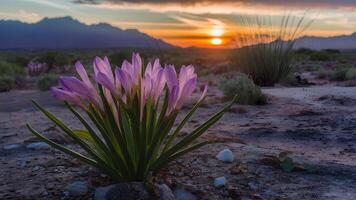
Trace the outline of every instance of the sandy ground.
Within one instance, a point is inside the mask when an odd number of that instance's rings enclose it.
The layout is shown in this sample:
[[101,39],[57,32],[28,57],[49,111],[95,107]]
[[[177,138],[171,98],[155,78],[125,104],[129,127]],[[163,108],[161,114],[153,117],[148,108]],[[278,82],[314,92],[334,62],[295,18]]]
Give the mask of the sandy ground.
[[[215,143],[206,146],[175,161],[158,175],[172,187],[181,187],[191,192],[200,199],[276,199],[280,200],[291,199],[320,200],[324,199],[351,200],[356,198],[356,87],[319,86],[304,88],[267,88],[262,91],[268,95],[269,104],[264,106],[248,106],[234,105],[219,122],[207,131],[204,137]],[[30,98],[37,99],[72,127],[81,126],[67,111],[46,92],[28,91],[14,91],[0,94],[0,181],[0,199],[63,199],[66,186],[74,181],[81,180],[90,182],[90,192],[86,196],[77,199],[89,199],[95,187],[109,184],[108,179],[90,167],[55,150],[29,150],[24,147],[35,140],[26,128],[24,123],[30,123],[40,131],[61,134],[52,124],[31,105]],[[223,104],[221,96],[216,87],[211,87],[206,102],[183,132],[187,132],[207,118]],[[309,172],[303,171],[283,172],[278,166],[264,162],[264,156],[276,156],[281,152],[287,152],[295,161],[312,165],[315,170]],[[216,154],[227,147],[233,151],[236,160],[232,163],[224,163],[215,158]],[[226,187],[214,188],[213,179],[224,175],[227,179]],[[23,146],[15,150],[4,150],[4,146],[16,143]],[[76,145],[68,144],[76,149]]]

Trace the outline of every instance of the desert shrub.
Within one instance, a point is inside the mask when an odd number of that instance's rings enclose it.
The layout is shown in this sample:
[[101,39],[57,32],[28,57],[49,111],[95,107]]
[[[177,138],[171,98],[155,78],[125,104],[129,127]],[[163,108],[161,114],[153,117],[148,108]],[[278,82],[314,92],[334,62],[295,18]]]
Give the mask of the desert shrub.
[[345,75],[345,79],[348,80],[356,80],[356,69],[354,68],[349,68],[346,73]]
[[235,102],[240,104],[261,105],[266,104],[266,98],[262,93],[260,87],[255,84],[254,84],[253,80],[249,78],[246,74],[238,73],[240,74],[238,74],[232,78],[228,79],[224,79],[220,82],[219,87],[219,88],[227,99],[232,99],[236,94],[237,96],[236,100]]
[[130,52],[117,52],[110,54],[108,57],[111,62],[115,64],[117,64],[122,63],[125,59],[127,60],[132,56],[128,53]]
[[340,50],[336,49],[324,49],[326,50],[322,50],[328,53],[335,54],[339,54],[342,52]]
[[14,83],[14,79],[10,76],[0,76],[0,92],[4,92],[9,91],[12,89]]
[[0,76],[12,76],[21,74],[25,74],[25,70],[24,67],[20,66],[16,64],[11,63],[1,60],[0,61]]
[[315,52],[310,55],[310,59],[313,61],[327,61],[331,60],[332,56],[327,52],[325,51],[319,51]]
[[296,50],[296,53],[299,54],[310,55],[315,52],[314,50],[307,48],[300,48]]
[[330,80],[335,81],[345,81],[346,79],[346,75],[348,71],[348,68],[339,68],[333,71],[332,72],[330,76]]
[[309,25],[309,22],[305,23],[304,17],[299,18],[287,15],[280,20],[272,17],[248,17],[243,16],[238,18],[239,25],[243,27],[242,32],[237,34],[236,41],[237,47],[243,47],[238,52],[236,60],[238,64],[239,70],[248,75],[253,79],[256,84],[263,86],[272,86],[282,78],[288,75],[293,69],[295,62],[294,39],[300,36]]
[[37,81],[37,85],[38,89],[42,90],[40,91],[45,91],[50,89],[52,87],[58,84],[58,77],[56,75],[52,74],[46,74]]

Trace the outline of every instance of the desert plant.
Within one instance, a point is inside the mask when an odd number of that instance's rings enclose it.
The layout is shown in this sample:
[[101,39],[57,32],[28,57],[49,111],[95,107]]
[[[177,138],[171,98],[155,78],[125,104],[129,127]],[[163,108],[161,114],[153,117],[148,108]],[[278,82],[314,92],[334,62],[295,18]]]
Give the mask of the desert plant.
[[[27,125],[33,134],[48,144],[99,169],[117,181],[145,181],[148,176],[178,157],[207,144],[207,141],[192,143],[212,125],[220,119],[232,103],[225,106],[218,112],[187,135],[180,139],[177,137],[184,126],[204,100],[207,90],[205,86],[202,96],[172,132],[173,126],[179,112],[187,98],[192,94],[196,87],[197,77],[192,66],[182,66],[178,78],[174,66],[169,65],[162,69],[158,59],[148,64],[145,70],[142,69],[142,62],[139,54],[133,54],[132,63],[124,61],[121,68],[117,67],[114,73],[107,58],[102,59],[96,57],[94,63],[94,78],[96,86],[91,82],[84,67],[77,61],[76,68],[81,80],[75,77],[60,77],[60,87],[52,89],[53,95],[59,99],[65,101],[68,108],[82,123],[86,130],[79,130],[71,129],[51,113],[35,102],[37,107],[85,150],[88,155],[80,154],[50,140],[36,131],[31,126]],[[69,103],[79,106],[87,114],[95,128],[77,111]]]
[[256,84],[263,86],[271,86],[278,82],[282,78],[287,75],[292,71],[295,64],[295,51],[293,50],[294,44],[294,39],[300,36],[310,24],[311,22],[305,22],[305,17],[298,18],[290,15],[285,15],[279,23],[274,17],[255,17],[243,16],[238,18],[238,22],[242,27],[241,32],[237,33],[236,42],[237,47],[241,47],[237,54],[237,59],[239,70],[249,75],[253,79]]
[[354,68],[349,68],[346,73],[345,75],[345,79],[348,80],[356,80],[356,69]]
[[347,68],[341,67],[343,68],[339,68],[331,72],[330,76],[330,80],[335,81],[345,81],[346,79],[346,75],[348,71],[348,68]]
[[12,76],[25,74],[25,72],[24,67],[22,67],[16,64],[7,62],[8,61],[0,60],[0,76]]
[[8,76],[0,76],[0,92],[4,92],[9,91],[12,89],[14,83],[14,79],[12,77]]
[[45,91],[50,89],[52,87],[57,85],[58,83],[58,76],[53,74],[47,74],[43,76],[37,81],[36,85],[37,83],[37,88],[41,90],[41,91]]
[[299,54],[309,55],[313,53],[314,51],[314,50],[307,48],[300,48],[296,50],[296,53]]
[[48,68],[48,67],[47,63],[42,63],[30,61],[27,66],[27,69],[28,75],[32,76],[36,76],[41,74],[47,72]]
[[228,79],[224,78],[219,84],[219,88],[223,93],[226,99],[231,99],[235,97],[233,96],[237,96],[235,100],[235,102],[240,104],[261,105],[266,104],[266,97],[262,94],[261,90],[258,86],[254,84],[253,80],[249,78],[246,74],[238,73],[237,75],[232,78]]
[[317,51],[315,52],[310,55],[310,59],[313,61],[328,61],[332,59],[332,58],[331,54],[325,51]]

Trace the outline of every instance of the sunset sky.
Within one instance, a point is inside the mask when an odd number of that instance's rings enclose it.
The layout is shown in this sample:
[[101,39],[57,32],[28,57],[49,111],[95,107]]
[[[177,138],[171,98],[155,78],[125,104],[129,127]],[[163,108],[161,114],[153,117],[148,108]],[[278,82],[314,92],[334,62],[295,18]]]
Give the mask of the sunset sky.
[[0,19],[12,19],[30,23],[34,23],[45,17],[52,17],[71,16],[87,24],[103,22],[125,29],[130,28],[134,28],[178,46],[223,47],[231,46],[230,40],[234,37],[235,33],[241,28],[237,22],[236,18],[241,15],[261,15],[272,16],[278,18],[293,11],[293,15],[298,16],[303,16],[306,10],[308,10],[307,17],[314,20],[313,24],[306,33],[309,35],[318,35],[327,36],[345,34],[349,34],[356,31],[356,0],[350,0],[231,0],[143,0],[0,0]]

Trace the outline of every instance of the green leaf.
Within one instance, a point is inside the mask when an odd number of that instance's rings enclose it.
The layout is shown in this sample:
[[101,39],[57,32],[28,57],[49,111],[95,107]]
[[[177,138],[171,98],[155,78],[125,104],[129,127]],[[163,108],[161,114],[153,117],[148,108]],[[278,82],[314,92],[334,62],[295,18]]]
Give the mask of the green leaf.
[[88,164],[98,167],[97,163],[96,161],[89,158],[78,153],[67,148],[62,145],[58,144],[54,142],[42,135],[34,129],[28,124],[26,124],[27,128],[37,137],[42,141],[57,149],[74,157]]
[[166,143],[165,147],[163,148],[163,152],[165,152],[170,146],[181,130],[188,121],[190,119],[197,109],[201,104],[204,101],[205,97],[204,98],[197,102],[194,106],[188,113],[177,127],[173,134],[171,135]]

